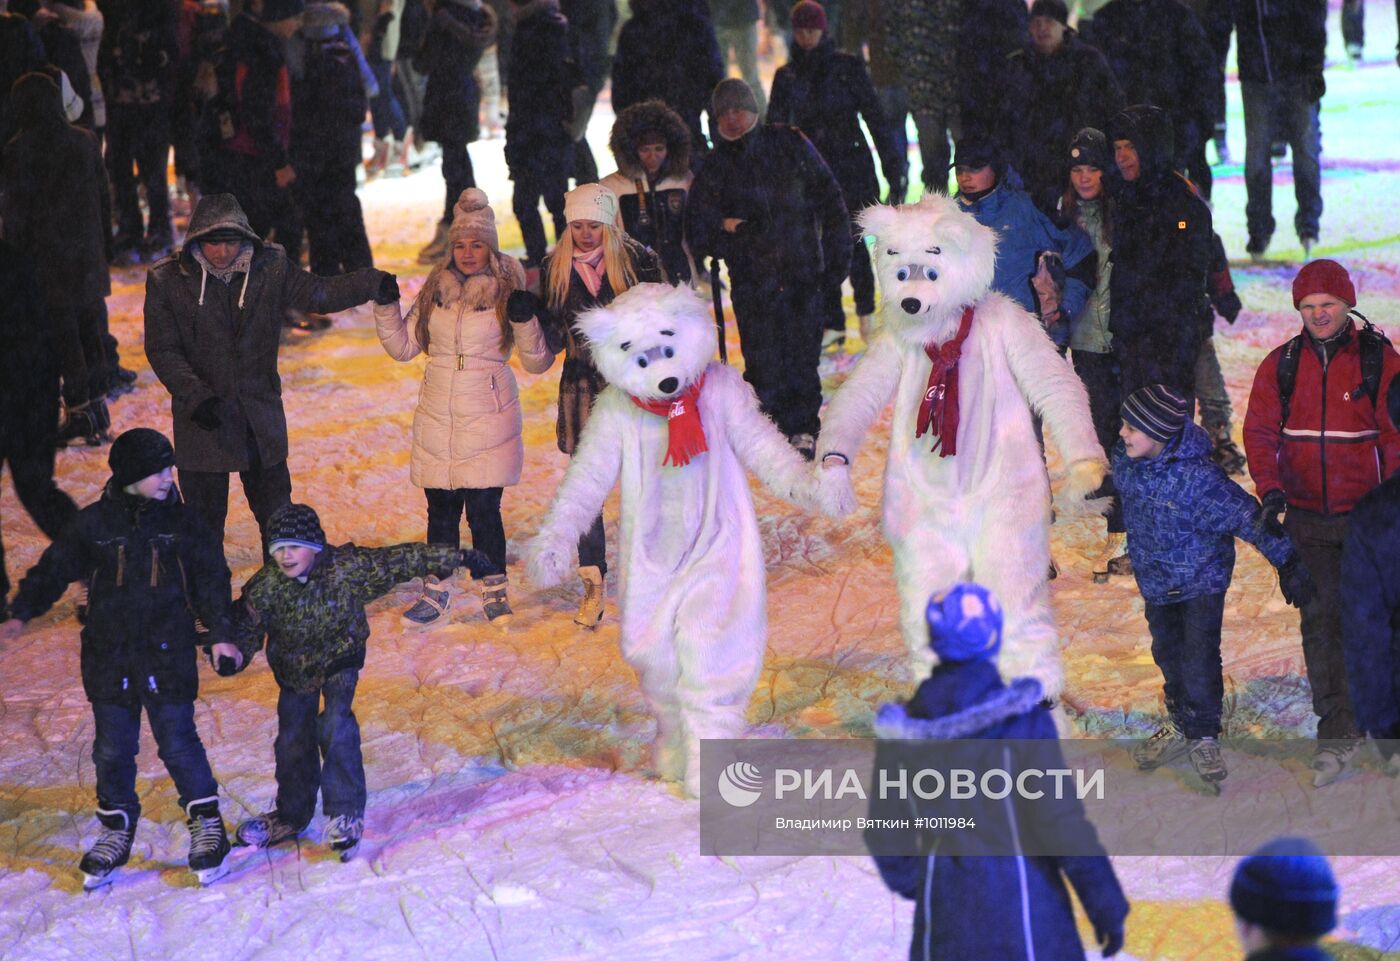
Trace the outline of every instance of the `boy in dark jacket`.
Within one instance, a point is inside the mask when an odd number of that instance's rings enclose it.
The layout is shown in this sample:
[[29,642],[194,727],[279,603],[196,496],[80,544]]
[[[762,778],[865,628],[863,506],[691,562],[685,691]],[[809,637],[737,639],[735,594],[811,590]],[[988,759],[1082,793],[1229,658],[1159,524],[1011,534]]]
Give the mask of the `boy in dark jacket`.
[[[976,835],[956,844],[999,846],[998,838],[1015,838],[1017,856],[981,856],[935,850],[930,857],[879,853],[877,835],[866,834],[882,877],[892,891],[917,902],[910,958],[919,961],[1038,958],[1042,961],[1084,961],[1065,882],[1069,880],[1091,923],[1103,958],[1113,956],[1124,944],[1124,922],[1130,909],[1106,855],[1071,856],[1022,855],[1019,839],[1076,837],[1075,848],[1103,851],[1080,805],[1060,806],[1047,802],[1007,806],[1008,818],[997,825],[979,815]],[[1003,616],[999,604],[983,586],[959,583],[945,594],[930,599],[926,611],[931,646],[940,662],[907,704],[884,704],[875,720],[883,762],[901,742],[949,742],[979,739],[1056,740],[1056,731],[1039,682],[1031,677],[1004,682],[994,662],[1002,639]]]
[[1336,906],[1340,890],[1325,855],[1313,842],[1299,837],[1280,837],[1266,843],[1238,864],[1229,891],[1229,901],[1235,917],[1237,933],[1246,954],[1245,961],[1327,961],[1332,956],[1321,949],[1317,941],[1336,926]]
[[267,528],[271,559],[246,583],[234,610],[234,635],[239,655],[231,666],[240,670],[267,641],[267,659],[280,689],[278,704],[279,731],[275,744],[277,797],[274,809],[242,822],[236,830],[239,843],[261,848],[294,839],[304,831],[312,818],[318,789],[322,792],[323,811],[330,819],[325,838],[344,861],[353,855],[362,836],[366,790],[358,724],[351,707],[370,631],[364,607],[400,583],[422,576],[448,577],[459,567],[469,567],[476,578],[497,571],[493,563],[477,551],[413,543],[382,548],[329,547],[315,510],[305,505],[287,504],[274,513]]
[[1153,770],[1187,753],[1201,778],[1212,785],[1228,776],[1217,740],[1220,731],[1223,688],[1220,648],[1224,604],[1233,569],[1235,536],[1254,544],[1277,569],[1284,599],[1297,606],[1307,603],[1316,589],[1288,537],[1262,526],[1259,504],[1210,460],[1211,442],[1203,429],[1187,420],[1188,402],[1162,384],[1136,390],[1122,405],[1123,427],[1111,457],[1114,481],[1121,498],[1133,572],[1144,599],[1154,661],[1162,671],[1168,722],[1133,752],[1140,770]]
[[140,810],[136,781],[141,712],[145,712],[161,758],[176,786],[191,836],[189,866],[203,885],[223,877],[229,845],[218,807],[218,790],[195,725],[197,617],[208,630],[214,656],[235,657],[238,651],[229,642],[229,574],[218,546],[183,503],[172,481],[174,451],[166,437],[148,428],[127,430],[112,445],[108,459],[113,473],[99,501],[81,510],[23,579],[10,619],[0,629],[0,640],[14,640],[27,622],[49,610],[72,581],[87,580],[89,610],[82,631],[82,681],[93,710],[99,837],[79,864],[88,889],[113,881],[113,872],[127,862]]

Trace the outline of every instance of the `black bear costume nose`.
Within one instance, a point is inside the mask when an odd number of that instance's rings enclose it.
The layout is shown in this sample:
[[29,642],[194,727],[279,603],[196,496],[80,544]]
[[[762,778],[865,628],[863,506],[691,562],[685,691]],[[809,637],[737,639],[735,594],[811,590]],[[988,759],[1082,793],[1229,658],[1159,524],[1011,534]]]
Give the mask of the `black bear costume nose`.
[[921,302],[916,298],[906,298],[901,301],[901,307],[907,313],[912,315],[918,313],[921,308]]
[[667,377],[660,381],[658,385],[659,390],[666,394],[670,394],[674,392],[679,385],[678,379],[674,377]]

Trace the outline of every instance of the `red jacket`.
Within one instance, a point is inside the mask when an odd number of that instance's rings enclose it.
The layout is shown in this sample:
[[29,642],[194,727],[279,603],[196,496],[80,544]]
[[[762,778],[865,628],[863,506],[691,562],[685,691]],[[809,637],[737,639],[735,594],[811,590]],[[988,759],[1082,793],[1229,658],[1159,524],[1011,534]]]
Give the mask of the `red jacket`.
[[1362,387],[1359,340],[1353,323],[1349,321],[1344,341],[1324,367],[1310,336],[1305,333],[1287,425],[1280,425],[1281,408],[1277,372],[1284,345],[1272,351],[1256,371],[1243,431],[1249,469],[1260,497],[1277,488],[1283,491],[1290,506],[1325,514],[1347,514],[1357,501],[1400,467],[1400,433],[1383,412],[1387,388],[1400,369],[1400,357],[1390,345],[1383,346],[1384,361],[1377,408]]

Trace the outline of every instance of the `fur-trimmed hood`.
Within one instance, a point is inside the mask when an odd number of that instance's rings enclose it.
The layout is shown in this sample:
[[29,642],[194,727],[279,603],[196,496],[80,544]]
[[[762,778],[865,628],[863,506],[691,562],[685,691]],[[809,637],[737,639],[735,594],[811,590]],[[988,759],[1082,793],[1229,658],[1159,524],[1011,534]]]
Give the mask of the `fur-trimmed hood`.
[[690,172],[690,133],[683,119],[659,98],[632,105],[619,113],[612,129],[609,144],[620,172],[633,179],[645,177],[645,172],[638,159],[637,151],[646,135],[660,133],[667,146],[667,158],[659,173],[659,181],[672,177],[683,178]]
[[879,708],[875,721],[876,736],[883,740],[956,740],[973,738],[986,729],[1024,714],[1036,707],[1045,697],[1039,680],[1027,677],[1018,679],[984,699],[958,712],[934,719],[923,719],[910,716],[907,706],[897,703],[888,703]]

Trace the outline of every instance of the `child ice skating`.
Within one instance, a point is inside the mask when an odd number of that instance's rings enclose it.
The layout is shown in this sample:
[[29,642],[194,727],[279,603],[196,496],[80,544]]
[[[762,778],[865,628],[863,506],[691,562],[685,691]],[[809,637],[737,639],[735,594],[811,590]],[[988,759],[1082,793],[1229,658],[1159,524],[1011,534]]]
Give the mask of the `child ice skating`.
[[591,527],[613,485],[621,481],[621,646],[624,659],[637,671],[646,702],[658,720],[654,754],[656,772],[698,794],[700,739],[737,737],[744,729],[745,710],[760,671],[767,634],[765,572],[762,543],[746,474],[753,471],[776,495],[805,506],[814,501],[816,485],[806,462],[759,411],[756,398],[735,369],[713,362],[715,330],[702,299],[688,288],[642,283],[576,320],[594,361],[609,385],[595,401],[569,468],[530,551],[529,577],[542,587],[554,585],[564,577],[577,539]]
[[313,508],[291,503],[276,511],[269,522],[270,559],[245,585],[233,613],[234,636],[244,667],[267,640],[266,656],[279,687],[278,730],[275,746],[277,797],[273,810],[241,822],[236,832],[239,843],[261,848],[297,838],[311,822],[319,788],[324,813],[330,820],[324,836],[343,861],[353,856],[362,838],[366,791],[359,727],[351,706],[370,631],[364,607],[402,582],[430,575],[449,577],[459,566],[469,568],[474,578],[496,569],[493,562],[478,552],[433,545],[405,544],[380,548],[329,545]]
[[1212,439],[1202,428],[1187,420],[1188,402],[1161,384],[1134,391],[1122,405],[1121,441],[1112,452],[1113,477],[1122,501],[1133,572],[1144,601],[1154,660],[1163,673],[1168,722],[1133,751],[1139,769],[1152,770],[1187,754],[1202,780],[1214,785],[1225,779],[1227,771],[1217,740],[1221,730],[1223,686],[1220,646],[1225,597],[1233,573],[1235,536],[1254,544],[1277,569],[1284,598],[1296,607],[1308,602],[1315,589],[1289,538],[1262,525],[1259,503],[1211,461]]
[[219,543],[199,524],[173,484],[174,451],[169,441],[156,430],[138,428],[124,432],[112,445],[109,458],[112,475],[98,501],[82,510],[25,576],[0,639],[14,640],[26,622],[47,612],[73,581],[87,581],[88,610],[82,633],[82,683],[93,710],[99,836],[80,861],[85,887],[90,889],[114,881],[114,872],[128,862],[141,808],[136,786],[141,714],[144,710],[161,758],[176,787],[190,833],[189,866],[203,885],[224,876],[229,846],[219,808],[218,789],[194,721],[194,703],[198,689],[196,616],[206,626],[215,657],[238,657],[229,640],[229,576]]

